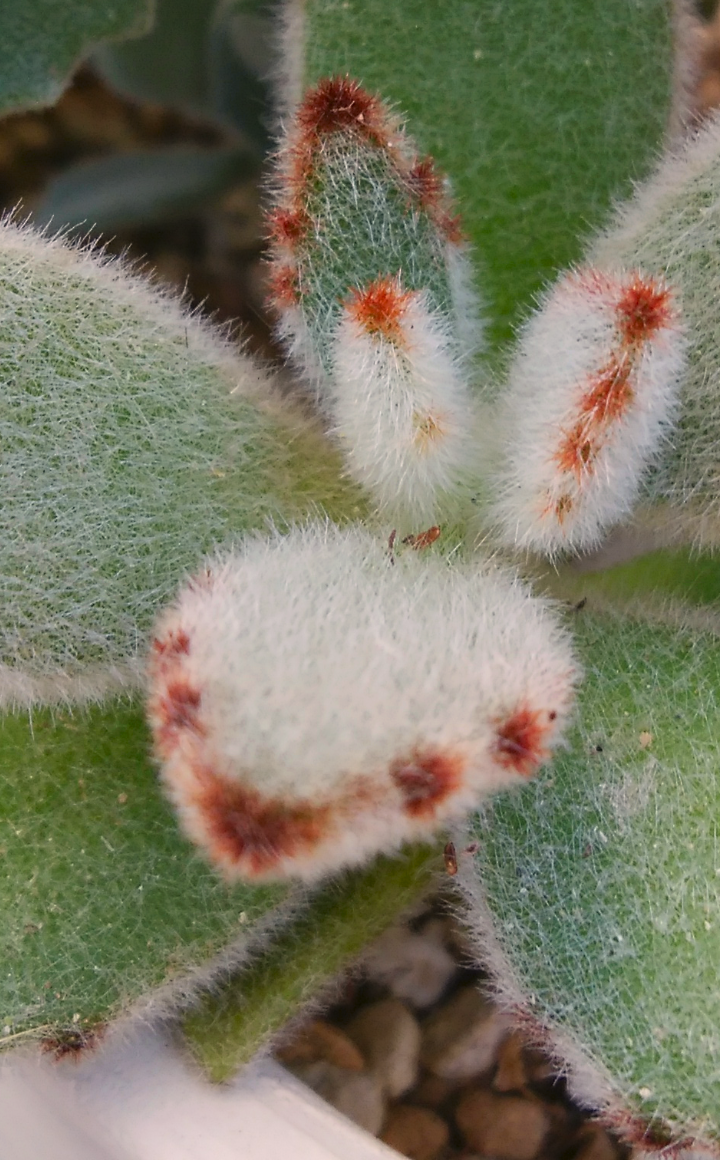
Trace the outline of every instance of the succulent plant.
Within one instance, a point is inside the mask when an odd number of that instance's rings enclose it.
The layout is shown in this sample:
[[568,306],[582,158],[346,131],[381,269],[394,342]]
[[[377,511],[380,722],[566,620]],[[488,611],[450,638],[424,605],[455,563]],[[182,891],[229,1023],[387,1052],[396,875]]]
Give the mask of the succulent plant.
[[422,559],[413,547],[393,558],[376,536],[362,530],[310,525],[270,540],[250,541],[194,577],[159,625],[151,647],[149,716],[165,779],[188,832],[229,875],[257,879],[294,876],[312,880],[424,835],[465,814],[489,792],[529,776],[546,760],[564,725],[577,673],[569,642],[544,604],[499,569],[448,567],[443,561]]
[[[716,408],[719,127],[694,125],[688,99],[695,17],[656,0],[492,4],[295,0],[284,9],[281,140],[270,185],[270,293],[289,358],[318,417],[274,394],[268,378],[178,307],[102,258],[8,222],[0,235],[0,354],[3,376],[2,692],[9,904],[6,1042],[84,1032],[144,1001],[181,968],[203,969],[242,925],[251,949],[286,922],[258,965],[202,1003],[185,1023],[190,1042],[215,1076],[225,1075],[432,877],[424,846],[398,847],[452,827],[466,919],[520,1023],[563,1061],[575,1093],[638,1148],[711,1151],[720,1132],[718,1010],[717,726]],[[148,652],[149,722],[166,798],[157,783],[142,702]],[[316,889],[327,875],[385,852],[386,858]],[[168,800],[202,856],[180,836]],[[297,877],[314,889],[262,884]],[[399,109],[409,114],[420,149],[405,131]]]

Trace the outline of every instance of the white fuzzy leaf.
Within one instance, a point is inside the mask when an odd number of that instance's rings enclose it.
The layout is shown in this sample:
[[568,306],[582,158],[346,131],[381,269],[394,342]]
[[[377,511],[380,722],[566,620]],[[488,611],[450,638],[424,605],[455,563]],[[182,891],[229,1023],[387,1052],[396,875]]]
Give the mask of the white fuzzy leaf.
[[656,459],[677,412],[681,378],[685,363],[685,341],[674,292],[661,280],[635,271],[616,274],[588,268],[564,275],[526,327],[513,364],[503,412],[503,456],[496,513],[505,541],[549,555],[586,549],[598,544],[606,530],[631,512],[647,469]]
[[316,878],[329,871],[399,847],[405,840],[426,836],[471,809],[489,792],[524,780],[549,756],[565,722],[577,673],[568,638],[545,603],[533,597],[515,578],[492,567],[450,565],[407,548],[395,557],[366,532],[319,525],[264,540],[250,539],[187,586],[157,627],[151,658],[150,719],[166,785],[179,810],[185,830],[229,876]]

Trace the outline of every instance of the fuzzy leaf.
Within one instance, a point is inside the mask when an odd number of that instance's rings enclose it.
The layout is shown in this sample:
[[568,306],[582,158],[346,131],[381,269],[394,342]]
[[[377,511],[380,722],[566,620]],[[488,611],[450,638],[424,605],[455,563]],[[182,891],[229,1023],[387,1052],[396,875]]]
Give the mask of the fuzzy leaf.
[[249,538],[231,554],[217,556],[183,590],[155,627],[149,666],[149,717],[166,784],[186,832],[227,875],[270,880],[294,876],[310,882],[439,830],[490,794],[531,776],[560,741],[578,675],[569,641],[549,608],[510,574],[478,562],[465,567],[423,555],[408,544],[391,554],[381,540],[364,530],[311,524],[271,538]]
[[720,232],[720,127],[716,119],[663,159],[655,174],[617,214],[612,226],[594,243],[592,258],[602,267],[635,266],[665,276],[676,290],[688,338],[688,370],[682,381],[678,422],[666,452],[647,480],[644,499],[656,509],[672,530],[685,529],[687,539],[703,544],[717,543],[717,526],[720,513],[720,481],[717,465],[717,448],[720,437],[720,409],[717,404],[720,375],[718,367],[717,302],[720,291],[720,262],[717,255]]
[[519,991],[497,959],[501,988],[512,1001],[524,1000],[527,1013],[567,1032],[580,1056],[571,1060],[571,1083],[592,1106],[608,1109],[610,1122],[624,1103],[647,1116],[657,1113],[689,1132],[701,1122],[710,1135],[720,1127],[720,1101],[717,1077],[720,1066],[720,994],[716,985],[720,940],[720,869],[717,846],[719,797],[717,723],[720,706],[720,663],[715,635],[643,625],[630,620],[595,617],[584,611],[576,617],[578,645],[588,673],[580,697],[579,723],[567,754],[519,795],[494,801],[472,831],[480,841],[475,870],[466,870],[471,894],[482,880],[495,920],[495,934],[517,973]]
[[348,874],[311,898],[308,913],[278,939],[268,953],[217,992],[206,996],[184,1021],[184,1031],[193,1054],[216,1082],[226,1080],[300,1009],[317,998],[323,987],[329,986],[360,952],[404,911],[433,888],[442,865],[439,852],[415,846],[393,859],[381,858],[369,869]]
[[164,800],[148,758],[149,740],[141,706],[127,700],[83,710],[41,710],[4,716],[0,722],[2,816],[0,830],[3,864],[0,892],[5,920],[0,949],[0,1022],[9,1047],[23,1031],[50,1041],[72,1026],[87,1033],[136,1004],[154,988],[188,974],[196,966],[209,960],[284,897],[282,889],[229,887],[199,860],[181,837],[170,806]]
[[671,42],[668,5],[662,0],[609,0],[598,7],[579,0],[472,0],[451,0],[435,6],[424,0],[354,0],[348,5],[308,0],[305,83],[346,72],[393,102],[409,116],[421,148],[429,150],[451,177],[466,228],[477,249],[483,296],[494,319],[493,338],[505,339],[546,277],[579,258],[582,236],[605,216],[613,198],[646,172],[661,139],[669,107]]
[[271,300],[278,314],[278,331],[291,356],[315,390],[353,478],[365,486],[388,519],[410,531],[447,517],[473,487],[473,429],[478,425],[469,389],[470,335],[479,329],[469,267],[443,178],[429,158],[421,158],[389,108],[350,78],[327,78],[307,91],[278,153],[275,206],[270,218],[272,242]]
[[[277,410],[259,369],[224,343],[222,337],[121,266],[5,222],[0,228],[3,273],[0,279],[0,423],[3,439],[0,556],[0,734],[5,910],[13,919],[6,924],[0,1011],[10,1046],[25,1032],[51,1038],[77,1014],[83,1031],[139,1003],[149,989],[210,959],[239,930],[238,914],[245,910],[248,927],[282,896],[275,892],[230,889],[197,861],[182,838],[148,761],[149,739],[139,703],[115,700],[124,688],[140,695],[148,631],[163,599],[218,541],[250,527],[301,517],[325,503],[340,518],[362,515],[355,493],[340,481],[337,460],[312,425]],[[71,702],[104,702],[85,709],[66,709]]]
[[2,4],[0,11],[0,113],[54,102],[63,90],[73,68],[98,42],[140,35],[150,27],[153,14],[152,0],[116,0],[111,6],[102,0],[24,0]]
[[336,458],[304,421],[286,419],[271,401],[261,373],[248,359],[237,359],[222,338],[120,266],[7,223],[1,228],[0,419],[3,435],[0,570],[3,616],[0,625],[0,703],[28,703],[27,681],[35,681],[41,701],[79,693],[45,687],[45,680],[88,682],[89,695],[101,696],[104,677],[85,673],[90,664],[116,669],[136,665],[155,614],[183,575],[223,539],[272,518],[283,521],[346,494],[348,516],[359,510],[339,475]]

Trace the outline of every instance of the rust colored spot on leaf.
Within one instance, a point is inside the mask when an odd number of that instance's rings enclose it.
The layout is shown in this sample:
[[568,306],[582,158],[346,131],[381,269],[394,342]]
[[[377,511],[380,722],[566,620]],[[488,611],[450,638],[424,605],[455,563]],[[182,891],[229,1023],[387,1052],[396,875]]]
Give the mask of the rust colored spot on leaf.
[[593,439],[588,433],[588,425],[584,420],[580,420],[571,431],[567,432],[554,458],[563,473],[573,473],[579,480],[584,473],[591,472],[600,449],[600,443],[597,438]]
[[413,291],[403,291],[398,278],[377,278],[363,288],[354,290],[347,299],[345,305],[350,316],[369,334],[378,334],[398,345],[402,345],[404,341],[401,325],[409,302],[413,296]]
[[423,532],[413,535],[409,535],[404,538],[402,543],[408,545],[416,550],[421,550],[427,548],[438,539],[441,534],[441,528],[438,526],[433,526]]
[[[577,408],[577,418],[570,430],[564,431],[554,459],[561,471],[575,476],[579,483],[594,469],[595,462],[611,429],[627,412],[634,402],[635,394],[632,378],[643,343],[673,320],[672,294],[662,283],[636,273],[630,281],[620,282],[599,271],[589,270],[577,275],[571,280],[587,294],[615,298],[614,308],[620,340],[602,368],[590,378]],[[562,497],[555,506],[555,514],[560,524],[569,510],[568,497]]]
[[416,161],[407,172],[406,179],[412,195],[433,220],[437,226],[449,241],[457,244],[465,239],[461,228],[459,216],[452,212],[452,204],[448,196],[443,176],[437,169],[433,157],[427,156]]
[[467,240],[467,236],[462,228],[460,215],[455,214],[448,212],[441,212],[435,217],[436,223],[448,242],[459,245]]
[[272,263],[267,283],[267,300],[270,306],[276,309],[291,307],[297,305],[299,298],[299,293],[297,281],[297,273],[294,267],[284,264]]
[[632,402],[634,393],[630,380],[633,362],[627,357],[618,357],[613,354],[606,365],[592,380],[589,388],[581,400],[580,407],[581,414],[589,425],[594,424],[600,425],[612,423],[621,417]]
[[102,1023],[98,1023],[90,1028],[83,1028],[79,1026],[72,1026],[58,1030],[55,1035],[47,1037],[41,1040],[41,1050],[45,1053],[53,1055],[55,1062],[68,1057],[76,1062],[97,1046],[104,1032],[106,1026]]
[[176,630],[171,629],[162,637],[154,637],[151,647],[153,652],[159,658],[170,658],[189,653],[190,649],[190,639],[187,633],[181,629]]
[[640,345],[666,326],[671,321],[673,313],[671,291],[660,282],[648,277],[637,274],[629,285],[624,289],[616,308],[618,324],[624,343],[633,346]]
[[405,812],[414,817],[425,817],[432,816],[440,804],[459,788],[464,767],[464,761],[456,755],[437,751],[425,751],[417,750],[407,759],[400,759],[393,763],[390,769],[390,776],[403,795]]
[[164,689],[152,697],[149,704],[149,716],[153,731],[157,751],[160,756],[168,756],[177,744],[180,734],[187,729],[196,735],[204,735],[204,729],[199,716],[201,701],[200,691],[193,687],[187,679],[181,676],[169,682]]
[[568,494],[564,494],[559,497],[554,506],[554,511],[557,521],[561,525],[572,510],[574,503],[572,496]]
[[407,179],[413,193],[422,206],[428,210],[435,209],[441,205],[444,199],[445,192],[443,178],[437,169],[433,157],[426,156],[415,163],[408,172]]
[[206,831],[209,851],[218,864],[242,865],[244,872],[259,874],[272,870],[285,858],[291,858],[316,846],[326,829],[332,813],[330,804],[313,805],[308,802],[288,802],[275,798],[266,798],[254,790],[204,770],[193,802],[199,811]]
[[455,846],[453,842],[448,842],[444,848],[444,860],[446,873],[452,876],[457,875],[458,869],[457,855]]
[[271,237],[277,244],[293,246],[304,236],[310,226],[310,219],[305,209],[278,209],[271,213],[268,219]]
[[532,777],[539,765],[550,755],[545,743],[549,727],[548,714],[525,706],[517,710],[497,726],[495,749],[496,759],[501,765],[514,771],[524,777]]
[[327,78],[307,92],[297,113],[298,123],[303,132],[316,136],[329,133],[355,130],[377,145],[386,144],[385,117],[381,101],[369,93],[357,82],[347,76]]
[[201,702],[201,693],[185,679],[178,679],[168,685],[165,696],[167,708],[167,724],[180,728],[191,728],[198,731],[198,712]]

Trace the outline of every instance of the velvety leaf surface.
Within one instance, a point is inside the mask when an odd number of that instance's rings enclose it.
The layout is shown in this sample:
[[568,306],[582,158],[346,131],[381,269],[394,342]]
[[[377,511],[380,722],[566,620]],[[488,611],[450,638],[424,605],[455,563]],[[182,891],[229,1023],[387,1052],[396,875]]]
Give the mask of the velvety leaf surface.
[[337,514],[334,498],[354,494],[340,479],[339,457],[317,436],[267,400],[268,386],[256,364],[224,347],[218,336],[119,266],[8,224],[0,232],[0,428],[2,432],[0,535],[0,658],[36,675],[82,673],[83,664],[126,662],[143,654],[151,624],[184,576],[226,539],[274,520],[301,518],[322,506]]
[[5,920],[0,941],[0,1042],[25,1030],[50,1039],[60,1028],[76,1026],[85,1030],[120,1013],[156,987],[209,960],[283,897],[284,889],[225,885],[180,835],[173,811],[164,799],[148,756],[149,739],[140,704],[128,700],[86,710],[40,711],[7,715],[0,720],[0,849],[2,853],[0,896]]
[[[6,920],[1,938],[0,1026],[9,1045],[25,1030],[43,1036],[77,1016],[81,1028],[112,1018],[172,976],[205,965],[239,931],[244,910],[247,930],[283,893],[229,889],[180,838],[177,821],[157,789],[141,705],[111,699],[123,681],[141,695],[144,658],[155,618],[185,576],[224,538],[321,511],[360,515],[357,494],[340,480],[339,464],[316,429],[280,413],[259,368],[171,301],[116,265],[8,224],[2,231],[0,358],[2,453],[0,668],[0,874]],[[71,712],[36,707],[78,697],[100,700],[106,692],[105,704]],[[33,712],[13,712],[14,706],[30,704]]]
[[153,11],[152,0],[78,0],[24,0],[17,2],[10,1],[0,6],[0,114],[14,109],[52,103],[61,93],[73,68],[98,42],[139,35],[151,26]]
[[715,553],[682,548],[657,550],[602,570],[585,572],[571,566],[560,569],[558,574],[546,575],[540,583],[546,583],[551,594],[573,602],[590,599],[595,606],[599,601],[604,606],[613,605],[617,608],[640,610],[650,618],[661,623],[671,623],[683,615],[692,617],[696,625],[704,619],[707,627],[716,624],[720,598],[720,561]]
[[577,638],[587,677],[580,694],[579,721],[568,750],[538,780],[517,794],[496,799],[474,826],[480,845],[473,873],[484,883],[501,944],[513,964],[525,994],[533,996],[531,1011],[570,1032],[586,1054],[606,1067],[623,1097],[645,1114],[660,1113],[688,1129],[702,1121],[711,1131],[719,1128],[720,998],[716,969],[720,954],[720,862],[716,830],[720,798],[717,727],[720,704],[720,657],[715,636],[589,615],[585,610],[576,616]]
[[276,1032],[304,1005],[312,1002],[362,951],[365,947],[423,894],[431,890],[443,868],[439,849],[426,846],[410,846],[395,858],[381,857],[368,868],[336,877],[310,899],[310,907],[297,923],[286,929],[267,953],[216,994],[209,994],[184,1022],[184,1030],[194,1055],[215,1081],[225,1080],[254,1054],[272,1032]]
[[594,6],[578,0],[449,0],[441,5],[424,0],[349,0],[308,0],[306,81],[347,72],[392,101],[409,116],[413,134],[450,174],[467,231],[478,250],[478,281],[492,318],[494,339],[505,339],[545,278],[580,257],[583,236],[603,220],[614,197],[629,192],[631,180],[644,176],[660,145],[669,103],[670,52],[669,5],[663,0],[613,0]]

